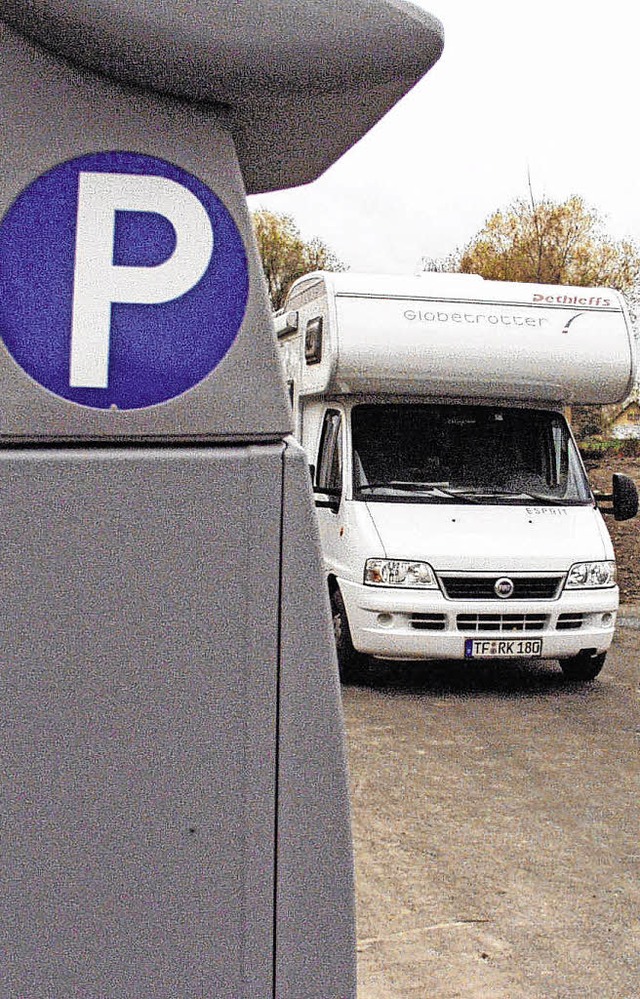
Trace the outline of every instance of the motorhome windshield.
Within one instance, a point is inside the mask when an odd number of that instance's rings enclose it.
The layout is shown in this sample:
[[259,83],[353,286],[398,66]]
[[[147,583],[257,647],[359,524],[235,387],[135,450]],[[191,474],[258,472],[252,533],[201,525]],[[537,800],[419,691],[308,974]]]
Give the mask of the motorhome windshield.
[[553,412],[502,407],[443,404],[361,404],[352,409],[354,498],[362,501],[507,504],[586,505],[593,502],[581,462],[565,421],[561,415]]

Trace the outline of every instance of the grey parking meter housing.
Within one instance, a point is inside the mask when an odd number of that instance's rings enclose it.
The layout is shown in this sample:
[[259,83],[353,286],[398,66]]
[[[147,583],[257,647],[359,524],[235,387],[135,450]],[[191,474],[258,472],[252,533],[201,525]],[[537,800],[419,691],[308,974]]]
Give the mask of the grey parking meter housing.
[[95,0],[83,4],[81,13],[65,0],[3,0],[0,15],[9,25],[77,67],[150,91],[196,103],[208,122],[218,113],[232,134],[248,194],[308,183],[317,177],[370,129],[437,61],[444,45],[441,22],[406,0],[256,0],[240,3],[229,0],[190,0],[188,6],[154,0]]
[[[11,997],[58,995],[110,999],[189,996],[330,999],[355,995],[353,881],[345,755],[336,665],[306,460],[289,437],[290,414],[274,345],[270,313],[246,203],[246,192],[310,181],[374,123],[436,60],[443,44],[439,22],[408,4],[397,2],[204,2],[176,4],[95,0],[76,7],[60,0],[2,1],[0,5],[0,114],[6,139],[0,187],[0,269],[4,280],[0,317],[0,479],[5,497],[0,539],[4,583],[1,666],[4,725],[0,803],[6,834],[0,878],[4,994]],[[69,299],[78,292],[81,175],[132,169],[133,157],[166,185],[187,183],[239,240],[246,269],[246,300],[221,358],[184,390],[147,405],[94,405],[59,390],[59,368],[48,385],[49,344],[67,344],[54,303],[58,242],[36,259],[49,276],[44,280],[29,255],[23,219],[32,219],[34,244],[42,244],[55,216],[33,200],[78,187],[75,244],[60,230],[61,284]],[[151,338],[136,358],[155,372],[156,352]],[[127,333],[129,300],[114,299],[108,329],[113,330],[120,303]],[[110,357],[128,344],[109,342]]]

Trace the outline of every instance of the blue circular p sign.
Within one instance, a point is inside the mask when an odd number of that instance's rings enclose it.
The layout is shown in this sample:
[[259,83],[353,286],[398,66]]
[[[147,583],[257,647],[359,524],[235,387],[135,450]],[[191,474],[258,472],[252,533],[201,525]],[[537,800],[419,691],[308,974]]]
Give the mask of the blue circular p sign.
[[0,335],[15,361],[40,385],[69,401],[95,408],[140,409],[170,400],[201,382],[225,356],[241,327],[248,296],[248,269],[243,243],[233,219],[221,201],[195,176],[163,160],[126,152],[91,154],[60,164],[35,180],[19,195],[0,225]]

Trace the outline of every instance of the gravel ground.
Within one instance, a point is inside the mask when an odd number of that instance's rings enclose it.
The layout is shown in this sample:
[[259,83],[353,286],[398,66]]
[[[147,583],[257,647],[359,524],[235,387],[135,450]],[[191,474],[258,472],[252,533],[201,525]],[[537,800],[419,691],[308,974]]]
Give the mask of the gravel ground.
[[390,674],[387,682],[343,688],[351,773],[357,879],[359,999],[637,999],[640,994],[640,879],[638,767],[638,663],[640,659],[640,630],[621,628],[602,673],[593,684],[568,684],[554,662],[423,664]]

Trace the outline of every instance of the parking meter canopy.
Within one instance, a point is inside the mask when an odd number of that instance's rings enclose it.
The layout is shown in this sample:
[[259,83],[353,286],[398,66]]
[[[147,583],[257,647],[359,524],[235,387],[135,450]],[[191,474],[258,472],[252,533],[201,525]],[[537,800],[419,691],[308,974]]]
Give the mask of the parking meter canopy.
[[405,0],[327,0],[320,4],[302,0],[254,0],[244,4],[233,0],[191,0],[188,7],[151,0],[88,0],[80,6],[60,0],[3,0],[0,16],[14,28],[73,63],[112,78],[165,94],[201,103],[211,112],[211,104],[224,105],[248,194],[307,183],[317,177],[379,120],[437,61],[443,48],[443,28],[436,18]]

